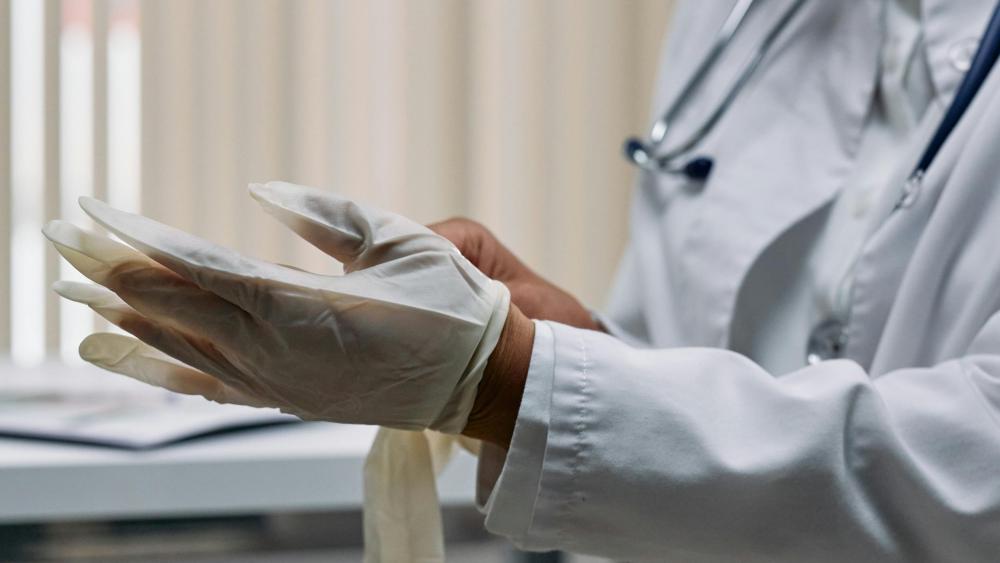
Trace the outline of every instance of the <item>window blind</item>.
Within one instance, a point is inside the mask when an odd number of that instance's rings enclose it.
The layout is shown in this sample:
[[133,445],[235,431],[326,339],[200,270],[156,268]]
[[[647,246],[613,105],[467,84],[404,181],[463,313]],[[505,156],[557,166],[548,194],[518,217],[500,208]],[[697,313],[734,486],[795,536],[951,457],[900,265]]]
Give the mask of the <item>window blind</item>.
[[338,266],[266,217],[244,193],[247,182],[280,179],[332,189],[426,222],[462,214],[483,221],[533,267],[595,307],[600,305],[624,242],[632,171],[619,158],[621,138],[648,127],[648,94],[671,3],[664,0],[427,0],[323,0],[0,0],[0,333],[0,352],[25,365],[59,357],[72,362],[78,340],[101,323],[76,304],[60,303],[48,287],[53,280],[76,275],[60,263],[38,232],[47,219],[62,217],[89,224],[75,206],[78,195],[93,195],[259,257],[334,273]]

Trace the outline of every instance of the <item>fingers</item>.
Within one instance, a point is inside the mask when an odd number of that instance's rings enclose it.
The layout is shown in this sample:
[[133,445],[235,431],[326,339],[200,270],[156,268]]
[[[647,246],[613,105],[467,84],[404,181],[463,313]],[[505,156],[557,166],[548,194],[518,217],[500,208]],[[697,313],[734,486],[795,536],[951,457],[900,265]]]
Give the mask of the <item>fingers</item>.
[[62,297],[75,302],[87,305],[104,318],[113,324],[120,325],[121,320],[130,315],[140,315],[113,292],[103,287],[97,285],[68,281],[56,281],[51,288]]
[[180,335],[169,337],[163,333],[171,330],[144,317],[111,291],[100,286],[70,281],[58,281],[53,284],[53,290],[66,299],[86,305],[113,324],[138,336],[142,336],[151,345],[160,347],[161,350],[203,370],[216,371],[218,367],[203,358],[203,354],[194,352],[194,347],[188,344],[182,346],[177,343],[188,339]]
[[56,220],[50,222],[44,227],[42,232],[54,245],[60,254],[87,278],[102,285],[106,284],[111,271],[123,264],[130,263],[155,266],[154,262],[146,256],[125,245],[114,241],[107,237],[83,230],[66,221]]
[[65,298],[88,305],[96,312],[116,325],[120,325],[123,316],[139,313],[172,324],[190,333],[213,337],[224,343],[235,345],[242,343],[236,338],[245,338],[254,325],[252,319],[237,306],[182,279],[142,254],[105,236],[83,230],[65,221],[52,221],[42,231],[53,242],[58,252],[88,278],[117,292],[121,299],[113,293],[98,286],[65,281],[56,282],[52,288]]
[[119,269],[114,275],[112,287],[122,299],[145,316],[195,336],[208,339],[229,350],[239,351],[254,346],[259,339],[258,322],[244,310],[223,298],[171,273],[152,268]]
[[399,215],[358,204],[327,191],[281,182],[272,182],[265,184],[251,184],[250,195],[261,204],[265,210],[319,249],[344,264],[346,271],[358,270],[425,250],[452,250],[452,245],[426,228]]
[[93,198],[80,198],[80,205],[94,220],[157,262],[201,288],[217,295],[256,316],[270,305],[269,293],[282,282],[308,286],[315,285],[317,276],[304,272],[288,269],[272,263],[243,256],[234,251],[141,216],[119,211]]
[[262,397],[266,395],[257,383],[247,376],[229,360],[227,356],[210,340],[192,335],[139,315],[129,315],[122,318],[118,326],[144,343],[187,365],[209,374],[230,387],[248,396]]
[[66,281],[55,282],[53,289],[62,297],[88,306],[110,322],[128,331],[126,322],[134,318],[148,317],[160,325],[177,329],[190,335],[213,341],[230,350],[240,350],[257,337],[257,326],[255,321],[241,309],[221,298],[194,285],[159,267],[141,267],[118,269],[108,277],[108,283],[118,294],[100,286]]
[[247,395],[229,387],[214,377],[182,365],[164,354],[134,338],[122,335],[107,333],[97,333],[89,336],[81,343],[79,350],[81,357],[86,361],[109,371],[130,377],[139,381],[175,392],[188,395],[199,395],[209,400],[221,403],[233,403],[259,407],[259,402]]
[[463,255],[467,259],[483,273],[489,277],[508,284],[520,280],[529,280],[535,284],[537,276],[508,249],[483,225],[470,219],[454,218],[428,226],[431,230],[455,244]]

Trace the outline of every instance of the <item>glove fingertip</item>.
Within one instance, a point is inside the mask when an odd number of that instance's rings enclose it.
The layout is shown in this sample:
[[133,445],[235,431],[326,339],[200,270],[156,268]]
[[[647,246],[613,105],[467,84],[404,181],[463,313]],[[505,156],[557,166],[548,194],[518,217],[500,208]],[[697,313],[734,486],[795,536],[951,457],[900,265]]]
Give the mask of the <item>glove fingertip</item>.
[[42,230],[43,235],[51,241],[57,234],[61,228],[61,224],[66,222],[62,220],[56,219],[48,221],[43,227]]
[[87,305],[98,305],[105,304],[111,301],[117,301],[117,298],[113,292],[101,286],[93,284],[64,280],[58,280],[51,285],[51,289],[61,297],[70,301]]
[[50,242],[73,248],[79,247],[80,229],[70,222],[64,220],[56,219],[48,222],[42,229],[42,233]]
[[60,296],[73,301],[77,301],[76,296],[84,294],[80,286],[88,285],[80,282],[65,280],[57,280],[50,285],[51,289]]
[[289,212],[301,216],[314,214],[317,206],[327,209],[333,209],[352,204],[352,201],[331,191],[282,181],[271,181],[264,184],[254,183],[249,185],[248,190],[253,198],[270,212],[281,211]]
[[283,181],[269,181],[265,183],[251,183],[247,186],[251,196],[255,199],[261,202],[265,202],[280,203],[275,201],[283,196],[292,196],[299,197],[320,191],[315,189]]
[[[176,229],[164,225],[146,217],[117,209],[99,200],[82,195],[78,200],[83,211],[98,224],[117,236],[126,243],[141,253],[149,255],[153,252],[169,250],[169,245],[162,241],[165,237],[164,233],[181,233]],[[107,246],[107,242],[112,242],[115,248],[128,248],[123,245],[116,243],[107,237],[100,237],[99,241]],[[167,249],[159,248],[159,246],[167,246]],[[193,236],[182,233],[190,238]]]
[[119,363],[136,349],[138,342],[124,336],[111,333],[96,333],[87,336],[80,344],[78,350],[80,357],[87,362],[103,367],[113,366]]
[[269,182],[265,184],[253,182],[248,184],[248,191],[252,198],[260,202],[267,199],[271,191],[270,185],[274,182]]
[[129,214],[118,210],[103,202],[94,198],[86,196],[82,196],[77,200],[83,211],[97,223],[117,235],[131,244],[133,241],[127,235],[121,227],[121,223],[125,222]]
[[96,213],[102,215],[107,213],[107,211],[114,209],[102,201],[89,196],[80,196],[77,201],[79,206],[89,215],[93,217]]
[[101,316],[114,324],[119,325],[133,311],[121,298],[111,291],[99,285],[61,280],[52,284],[52,289],[58,294],[65,299],[88,306]]

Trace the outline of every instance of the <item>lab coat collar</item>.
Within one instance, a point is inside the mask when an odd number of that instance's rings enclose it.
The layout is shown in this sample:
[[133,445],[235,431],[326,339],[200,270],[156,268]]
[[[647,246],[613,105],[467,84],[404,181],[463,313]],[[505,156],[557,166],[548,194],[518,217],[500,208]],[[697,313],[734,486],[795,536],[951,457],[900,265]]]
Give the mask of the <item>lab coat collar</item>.
[[996,4],[996,0],[922,0],[921,8],[925,48],[933,82],[939,97],[949,100],[959,85],[966,72],[961,63],[969,61],[976,50]]

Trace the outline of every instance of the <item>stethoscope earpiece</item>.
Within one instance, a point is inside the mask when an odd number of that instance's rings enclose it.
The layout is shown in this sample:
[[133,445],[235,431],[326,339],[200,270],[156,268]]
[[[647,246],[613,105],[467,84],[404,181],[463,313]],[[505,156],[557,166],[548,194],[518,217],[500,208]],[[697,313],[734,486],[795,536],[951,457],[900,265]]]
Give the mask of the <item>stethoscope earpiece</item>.
[[641,140],[635,137],[628,137],[623,144],[623,151],[626,158],[641,168],[650,169],[651,163],[650,154],[645,145]]

